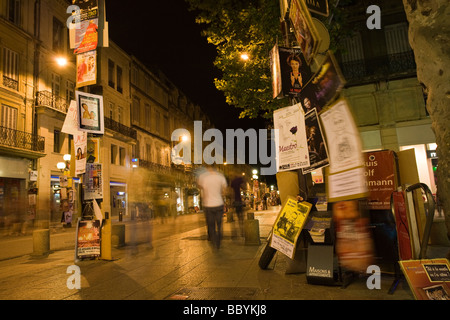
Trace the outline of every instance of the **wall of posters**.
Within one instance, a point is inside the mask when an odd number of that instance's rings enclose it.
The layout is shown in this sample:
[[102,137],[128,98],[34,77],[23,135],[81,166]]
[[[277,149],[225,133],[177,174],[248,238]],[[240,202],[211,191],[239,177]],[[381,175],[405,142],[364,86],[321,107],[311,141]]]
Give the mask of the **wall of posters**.
[[329,165],[327,148],[325,140],[322,134],[322,131],[318,117],[316,108],[311,110],[305,116],[305,124],[307,140],[310,163],[310,167],[302,169],[303,173],[304,174],[318,169]]
[[90,51],[76,55],[77,69],[77,77],[76,86],[77,88],[89,85],[93,85],[96,84],[97,68],[97,50]]
[[79,129],[87,132],[92,133],[103,134],[104,132],[103,102],[103,96],[97,95],[76,91],[76,97],[78,108]]
[[277,166],[278,172],[297,169],[310,166],[308,149],[307,145],[306,132],[303,112],[300,105],[296,103],[296,105],[286,107],[274,111],[274,127],[276,131],[276,137],[275,137]]
[[289,13],[289,18],[291,21],[294,31],[295,36],[304,56],[308,66],[317,52],[320,43],[320,39],[317,31],[310,15],[309,11],[306,6],[304,0],[292,0],[291,3]]
[[301,232],[306,221],[312,206],[312,204],[305,202],[298,202],[295,198],[289,197],[279,214],[274,224],[271,242],[271,246],[292,259],[294,258],[297,240]]

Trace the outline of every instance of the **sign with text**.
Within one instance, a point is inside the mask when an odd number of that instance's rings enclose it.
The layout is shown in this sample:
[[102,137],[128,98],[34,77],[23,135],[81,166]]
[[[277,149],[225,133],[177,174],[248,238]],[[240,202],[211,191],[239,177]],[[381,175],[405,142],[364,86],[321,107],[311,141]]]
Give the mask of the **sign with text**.
[[440,259],[416,260],[399,261],[402,271],[406,278],[411,290],[413,293],[416,300],[450,300],[450,268],[449,261],[444,258]]
[[396,189],[394,152],[389,150],[384,151],[378,151],[366,152],[364,153],[365,161],[365,169],[366,183],[368,188],[369,194],[367,201],[368,209],[381,210],[390,210],[390,199],[391,195]]

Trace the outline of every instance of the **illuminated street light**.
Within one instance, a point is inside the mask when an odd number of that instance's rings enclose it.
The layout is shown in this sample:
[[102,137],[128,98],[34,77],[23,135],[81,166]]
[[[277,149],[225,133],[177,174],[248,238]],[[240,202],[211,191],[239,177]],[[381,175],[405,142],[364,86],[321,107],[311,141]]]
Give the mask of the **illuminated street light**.
[[188,141],[189,137],[186,135],[184,135],[181,137],[182,141],[186,142],[184,141]]
[[255,175],[259,172],[255,169],[253,169],[252,172],[253,175]]
[[63,158],[65,162],[66,161],[70,161],[71,159],[71,155],[69,154],[64,154]]
[[59,170],[63,171],[66,167],[66,163],[64,162],[58,162],[57,165],[56,165]]
[[241,59],[245,61],[249,60],[249,55],[246,53],[242,53],[240,56]]
[[66,58],[64,57],[56,57],[55,59],[58,65],[62,67],[66,66],[68,62]]

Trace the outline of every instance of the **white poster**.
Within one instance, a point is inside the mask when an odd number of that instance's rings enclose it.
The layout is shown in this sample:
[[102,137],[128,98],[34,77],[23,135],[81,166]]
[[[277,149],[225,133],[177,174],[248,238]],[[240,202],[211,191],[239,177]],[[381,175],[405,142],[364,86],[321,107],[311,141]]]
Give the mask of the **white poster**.
[[78,110],[79,129],[86,132],[100,134],[104,134],[103,102],[103,96],[76,91],[76,98]]
[[362,166],[363,166],[364,162],[362,151],[362,147],[359,132],[354,121],[346,101],[342,99],[328,109],[324,111],[320,114],[320,119],[322,124],[322,128],[325,132],[329,155],[330,167],[330,174]]
[[275,139],[277,155],[277,166],[278,172],[283,171],[293,170],[310,166],[308,148],[306,135],[304,114],[300,103],[295,105],[290,106],[274,111],[274,127],[277,133]]
[[87,133],[85,132],[80,131],[80,133],[74,136],[75,159],[75,174],[77,175],[85,173],[86,167],[87,144]]
[[331,202],[355,199],[364,197],[368,195],[368,189],[366,184],[365,169],[364,167],[359,167],[354,169],[334,174],[330,174],[327,178],[327,186],[328,200]]
[[70,103],[61,131],[65,133],[75,135],[79,133],[79,130],[78,125],[79,127],[78,112],[77,105],[76,101],[72,100]]

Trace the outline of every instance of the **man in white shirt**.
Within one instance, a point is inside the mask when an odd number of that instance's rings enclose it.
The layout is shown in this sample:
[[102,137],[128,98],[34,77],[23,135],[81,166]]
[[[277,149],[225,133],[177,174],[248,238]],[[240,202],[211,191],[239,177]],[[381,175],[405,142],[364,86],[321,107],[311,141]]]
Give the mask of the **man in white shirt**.
[[198,184],[202,192],[202,201],[206,219],[208,231],[208,235],[214,247],[219,249],[222,236],[222,219],[224,211],[224,206],[223,195],[227,186],[226,180],[223,174],[217,171],[211,166],[207,166],[207,169],[198,177]]

